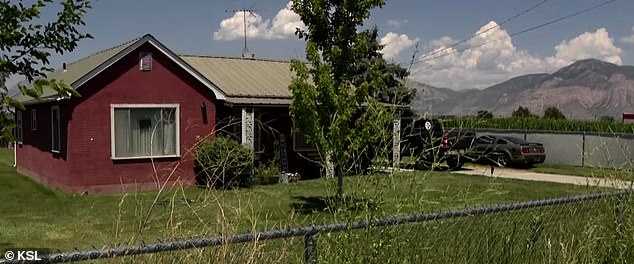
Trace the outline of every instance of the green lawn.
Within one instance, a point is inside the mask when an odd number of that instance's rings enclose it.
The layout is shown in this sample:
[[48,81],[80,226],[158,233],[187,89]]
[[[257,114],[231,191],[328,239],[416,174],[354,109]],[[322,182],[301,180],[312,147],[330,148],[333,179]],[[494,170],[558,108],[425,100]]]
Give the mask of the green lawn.
[[326,223],[386,215],[436,211],[442,209],[556,197],[592,192],[598,192],[597,188],[494,178],[458,175],[445,172],[422,172],[349,177],[345,178],[346,201],[335,205],[331,203],[336,181],[329,179],[312,180],[286,185],[269,185],[231,191],[220,191],[195,188],[110,195],[98,195],[80,196],[51,190],[17,173],[12,166],[13,151],[2,149],[0,153],[0,223],[0,250],[11,247],[42,247],[66,250],[117,245],[162,240],[230,234],[290,226],[300,226],[312,223]]
[[603,168],[583,167],[566,165],[544,164],[539,164],[534,167],[529,169],[531,171],[543,173],[547,173],[565,175],[571,175],[587,177],[598,178],[606,178],[626,180],[634,180],[634,172],[631,170],[623,169],[607,168]]

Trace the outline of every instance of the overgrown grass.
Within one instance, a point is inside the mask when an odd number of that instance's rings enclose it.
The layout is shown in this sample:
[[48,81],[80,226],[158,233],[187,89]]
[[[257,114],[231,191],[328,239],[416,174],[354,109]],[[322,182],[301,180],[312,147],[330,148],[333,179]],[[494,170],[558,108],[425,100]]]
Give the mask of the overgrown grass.
[[[246,189],[227,191],[208,190],[197,188],[183,188],[159,192],[145,192],[116,195],[101,195],[79,196],[53,191],[16,173],[11,165],[12,152],[3,149],[0,154],[0,208],[4,213],[0,215],[0,250],[11,247],[43,247],[64,250],[110,246],[186,238],[233,234],[292,226],[300,226],[316,223],[346,222],[351,220],[399,214],[427,212],[472,206],[557,197],[605,190],[588,187],[458,175],[445,172],[426,172],[389,174],[349,177],[345,179],[346,199],[342,202],[333,202],[336,180],[326,179],[312,180],[286,185],[257,186]],[[613,217],[613,205],[587,203],[578,208],[574,206],[552,210],[547,209],[417,224],[386,228],[318,235],[318,249],[320,260],[325,263],[434,263],[479,262],[478,259],[502,263],[504,259],[484,259],[491,252],[500,252],[501,256],[513,256],[504,251],[504,245],[521,248],[526,246],[525,239],[531,237],[530,224],[535,216],[546,213],[553,230],[550,237],[537,233],[542,244],[562,230],[579,230],[570,237],[571,241],[585,235],[582,230],[595,221],[587,221],[587,217]],[[303,239],[296,238],[218,247],[119,259],[118,262],[210,262],[253,263],[302,262]],[[508,237],[515,226],[521,226],[516,237]],[[577,244],[563,244],[569,249],[576,248]],[[525,255],[525,260],[532,260],[533,255]]]
[[634,172],[629,169],[603,168],[573,166],[567,165],[545,164],[534,165],[536,166],[528,169],[530,171],[544,173],[556,174],[565,175],[570,175],[594,178],[603,178],[625,180],[630,181],[634,181]]
[[563,120],[536,118],[495,118],[491,119],[473,118],[466,117],[464,118],[449,118],[444,121],[444,127],[463,128],[503,129],[526,130],[566,131],[576,131],[618,133],[634,133],[634,124],[630,123],[625,123],[585,120]]

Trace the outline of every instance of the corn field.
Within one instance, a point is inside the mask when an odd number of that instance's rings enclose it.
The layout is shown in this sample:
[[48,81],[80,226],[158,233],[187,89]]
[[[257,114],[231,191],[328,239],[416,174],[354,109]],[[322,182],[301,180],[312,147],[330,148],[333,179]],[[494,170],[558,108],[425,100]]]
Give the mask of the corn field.
[[601,121],[581,120],[562,120],[531,118],[496,118],[492,119],[470,118],[449,118],[444,120],[444,126],[447,128],[477,128],[500,129],[527,130],[567,131],[603,132],[614,133],[634,133],[634,123],[622,123]]

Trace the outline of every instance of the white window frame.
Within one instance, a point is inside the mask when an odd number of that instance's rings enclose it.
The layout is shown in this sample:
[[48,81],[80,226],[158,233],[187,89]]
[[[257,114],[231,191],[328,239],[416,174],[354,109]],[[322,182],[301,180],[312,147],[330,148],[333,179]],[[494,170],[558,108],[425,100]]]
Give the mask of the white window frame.
[[[51,152],[55,153],[59,153],[61,148],[61,126],[60,109],[58,105],[55,105],[51,107]],[[55,140],[55,124],[54,120],[55,118],[56,116],[58,121],[57,134],[58,149],[55,149],[55,144],[54,146]],[[54,114],[56,113],[57,116]]]
[[16,110],[16,133],[15,138],[16,136],[16,142],[19,144],[23,144],[23,118],[22,111],[20,110]]
[[37,130],[37,113],[36,109],[32,109],[31,112],[31,130],[33,131]]
[[[127,160],[142,159],[165,158],[180,158],[180,104],[110,104],[111,134],[111,160]],[[116,157],[115,152],[115,109],[119,109],[122,108],[171,108],[175,109],[175,133],[176,139],[175,146],[176,154],[172,155],[156,155],[146,156],[124,157]]]

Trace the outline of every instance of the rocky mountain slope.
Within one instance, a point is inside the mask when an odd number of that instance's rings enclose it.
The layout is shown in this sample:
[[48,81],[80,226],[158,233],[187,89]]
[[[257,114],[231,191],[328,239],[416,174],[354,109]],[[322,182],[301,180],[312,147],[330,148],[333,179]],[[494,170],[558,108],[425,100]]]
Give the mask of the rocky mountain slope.
[[623,112],[634,112],[634,66],[620,66],[594,59],[578,61],[551,74],[535,74],[520,76],[481,90],[471,90],[459,92],[444,88],[439,88],[419,83],[412,83],[418,90],[417,100],[413,107],[420,112],[428,112],[436,114],[463,115],[473,114],[479,110],[487,110],[492,112],[497,116],[508,116],[519,106],[526,106],[534,113],[542,115],[545,109],[550,106],[558,107],[568,118],[577,119],[592,119],[604,116],[612,116],[619,119]]

